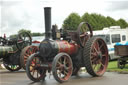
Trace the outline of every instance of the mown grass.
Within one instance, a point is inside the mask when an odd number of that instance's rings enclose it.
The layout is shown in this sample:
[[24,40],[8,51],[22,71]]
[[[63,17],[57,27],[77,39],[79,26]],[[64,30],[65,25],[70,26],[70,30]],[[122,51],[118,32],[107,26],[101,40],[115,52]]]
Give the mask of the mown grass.
[[112,61],[110,62],[109,62],[108,66],[107,71],[114,72],[121,72],[128,73],[128,64],[125,65],[125,68],[121,69],[117,67],[117,61]]

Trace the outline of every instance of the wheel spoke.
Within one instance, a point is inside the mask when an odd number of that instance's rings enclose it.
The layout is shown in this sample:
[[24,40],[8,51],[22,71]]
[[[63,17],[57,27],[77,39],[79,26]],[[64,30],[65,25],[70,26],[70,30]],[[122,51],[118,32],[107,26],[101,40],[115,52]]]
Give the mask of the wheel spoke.
[[86,40],[84,35],[84,39],[82,45],[86,44],[85,43],[85,39]]
[[100,64],[104,67],[104,64],[101,62]]
[[24,34],[24,42],[26,40],[26,36]]
[[32,69],[32,75],[34,76],[35,71],[36,70]]
[[91,57],[92,63],[96,63],[97,59],[96,57],[92,58]]
[[37,58],[37,56],[34,61],[35,62],[35,66],[37,66],[38,63]]
[[65,75],[66,75],[68,74],[69,73],[64,70]]
[[62,64],[59,60],[57,63],[62,66]]
[[95,71],[95,69],[97,65],[98,64],[94,64],[93,68]]
[[64,65],[66,65],[66,58],[64,56]]
[[63,67],[60,66],[55,68],[60,69]]
[[106,57],[106,54],[102,54],[102,56]]
[[66,70],[69,70],[73,67],[71,66],[66,68],[68,69]]
[[37,79],[39,75],[38,74],[38,70],[37,73]]
[[24,60],[25,60],[30,56],[24,56]]
[[99,48],[101,49],[104,45],[103,43],[102,43]]
[[97,72],[100,70],[101,64],[98,64],[97,68]]
[[61,71],[59,69],[58,75],[59,73],[59,77],[61,77]]
[[26,56],[31,56],[27,53],[23,54]]
[[97,46],[97,51],[100,51],[99,44],[100,43],[96,42]]
[[24,42],[29,43],[31,42],[27,40],[27,41]]
[[33,54],[32,53],[31,49],[29,52],[29,55]]
[[94,45],[94,49],[98,56],[98,51],[95,47]]

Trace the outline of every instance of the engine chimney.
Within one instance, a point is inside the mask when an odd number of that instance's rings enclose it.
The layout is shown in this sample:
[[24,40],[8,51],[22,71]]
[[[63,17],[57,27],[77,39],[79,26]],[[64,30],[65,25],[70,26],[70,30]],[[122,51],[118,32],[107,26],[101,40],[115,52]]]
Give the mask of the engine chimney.
[[45,23],[45,39],[50,39],[51,35],[51,7],[45,7],[44,10]]

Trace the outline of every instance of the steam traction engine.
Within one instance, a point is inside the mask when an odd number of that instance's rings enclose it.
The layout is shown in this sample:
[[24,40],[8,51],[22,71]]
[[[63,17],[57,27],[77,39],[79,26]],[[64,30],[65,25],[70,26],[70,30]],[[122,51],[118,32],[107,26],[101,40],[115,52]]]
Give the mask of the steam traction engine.
[[[29,33],[25,32],[23,33],[19,33],[16,37],[8,39],[1,37],[0,38],[0,59],[2,60],[3,64],[7,70],[12,71],[17,71],[22,68],[21,64],[26,65],[23,61],[26,61],[28,56],[33,53],[29,53],[31,52],[32,49],[34,52],[33,48],[34,50],[33,46],[28,46],[31,45],[32,41],[31,36],[30,37]],[[31,50],[30,49],[28,53],[24,53],[26,51],[28,51],[23,47],[29,48],[27,47],[32,47],[32,48]],[[26,55],[26,59],[24,56],[22,55]],[[22,52],[23,50],[24,52]]]
[[37,81],[44,80],[46,76],[46,72],[52,72],[54,77],[57,81],[61,83],[68,80],[69,79],[71,75],[76,75],[80,68],[82,67],[86,67],[87,72],[91,75],[94,76],[102,76],[106,70],[108,63],[108,52],[107,47],[105,43],[101,38],[93,37],[93,35],[91,27],[88,23],[82,22],[81,22],[76,31],[71,31],[60,29],[62,30],[57,30],[57,29],[56,25],[53,25],[51,30],[51,9],[50,7],[46,7],[45,9],[44,7],[45,19],[45,39],[40,43],[39,47],[39,51],[33,54],[28,58],[26,66],[26,71],[27,75],[31,80],[36,82]]

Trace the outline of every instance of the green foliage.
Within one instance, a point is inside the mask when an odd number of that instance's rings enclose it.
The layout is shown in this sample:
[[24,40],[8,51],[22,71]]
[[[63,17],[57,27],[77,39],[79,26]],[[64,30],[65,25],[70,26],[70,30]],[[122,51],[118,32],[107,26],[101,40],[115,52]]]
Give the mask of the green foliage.
[[44,33],[31,33],[32,36],[44,36]]
[[105,27],[116,26],[121,26],[121,28],[125,28],[128,27],[128,23],[123,19],[120,19],[116,21],[116,20],[109,16],[106,17],[102,15],[94,13],[90,14],[88,13],[84,13],[82,17],[81,17],[76,13],[72,13],[64,20],[63,27],[65,29],[76,30],[79,24],[79,23],[85,21],[83,22],[88,22],[91,26],[93,29],[94,30],[101,30]]
[[30,30],[22,29],[18,31],[18,34],[23,32],[27,32],[31,34],[31,31]]
[[76,30],[81,21],[81,20],[80,16],[76,13],[71,13],[64,21],[63,28],[69,30],[69,29],[72,30]]
[[118,25],[116,21],[117,20],[115,20],[112,18],[108,16],[107,19],[110,23],[108,24],[111,26]]
[[[44,36],[46,34],[42,33],[38,33],[40,32],[35,33],[37,32],[31,33],[31,31],[29,30],[22,29],[18,31],[18,34],[23,32],[27,32],[31,34],[31,36]],[[10,35],[10,38],[16,38],[17,34],[12,34],[14,35]]]
[[12,38],[16,38],[17,35],[15,34],[9,36],[12,40]]
[[124,28],[128,26],[128,24],[124,19],[120,19],[116,22],[123,28]]

